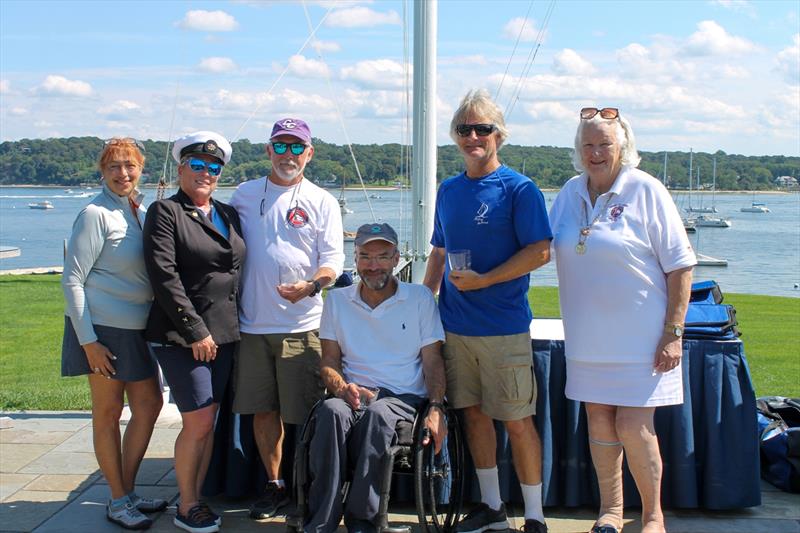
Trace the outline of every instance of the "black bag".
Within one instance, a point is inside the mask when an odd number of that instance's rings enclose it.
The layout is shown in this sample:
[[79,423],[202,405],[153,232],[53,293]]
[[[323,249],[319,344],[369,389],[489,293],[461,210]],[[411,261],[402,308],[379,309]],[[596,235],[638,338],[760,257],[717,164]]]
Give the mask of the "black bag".
[[770,483],[787,492],[800,492],[800,399],[787,398],[776,396],[758,398],[757,403],[760,440],[761,476]]

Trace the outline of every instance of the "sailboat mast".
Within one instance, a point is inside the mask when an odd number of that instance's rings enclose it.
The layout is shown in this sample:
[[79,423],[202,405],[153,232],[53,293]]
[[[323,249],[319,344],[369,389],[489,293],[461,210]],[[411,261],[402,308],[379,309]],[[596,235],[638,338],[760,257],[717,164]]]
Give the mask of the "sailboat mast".
[[713,159],[713,163],[712,186],[712,204],[713,212],[716,212],[715,203],[716,181],[716,155]]
[[691,210],[692,204],[691,200],[692,198],[691,192],[692,190],[692,184],[693,176],[692,172],[693,154],[692,148],[690,148],[689,170],[688,179],[688,188],[689,210]]
[[421,283],[424,277],[427,259],[430,248],[429,240],[433,229],[436,189],[436,164],[437,160],[436,127],[437,14],[438,4],[437,0],[429,0],[421,2],[414,2],[414,57],[413,80],[413,151],[411,180],[412,184],[412,235],[411,244],[413,257],[412,270],[412,282]]
[[662,178],[662,183],[666,186],[664,187],[668,187],[667,174],[667,162],[668,154],[665,150],[664,159],[664,166]]

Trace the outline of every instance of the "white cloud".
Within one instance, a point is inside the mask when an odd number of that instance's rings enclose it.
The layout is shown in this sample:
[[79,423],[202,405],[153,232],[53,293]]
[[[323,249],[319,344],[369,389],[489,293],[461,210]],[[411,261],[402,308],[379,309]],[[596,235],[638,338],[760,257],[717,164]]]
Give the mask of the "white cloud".
[[312,47],[319,53],[338,52],[341,50],[341,46],[337,42],[329,41],[314,40],[312,43]]
[[796,85],[800,84],[800,33],[793,36],[793,44],[779,52],[776,57],[776,68],[783,76],[786,82],[790,84]]
[[402,89],[404,82],[404,74],[402,64],[392,60],[386,59],[361,61],[352,66],[341,68],[341,76],[343,79],[350,80],[361,86],[366,88],[385,89]]
[[232,59],[225,57],[209,57],[201,59],[199,66],[204,71],[216,73],[221,73],[233,71],[237,69],[237,65]]
[[565,106],[562,102],[537,102],[533,103],[526,103],[523,107],[530,117],[537,120],[546,121],[570,123],[575,122],[577,114],[574,108]]
[[755,17],[756,14],[754,6],[747,0],[712,0],[711,3],[732,11],[744,14],[750,17]]
[[370,117],[379,118],[402,117],[404,106],[404,97],[403,93],[396,91],[377,90],[373,91],[370,90],[362,91],[347,89],[344,95],[346,105],[344,106],[349,113],[361,118]]
[[232,15],[220,10],[213,11],[197,10],[192,10],[187,12],[183,19],[176,24],[183,29],[198,31],[209,32],[223,32],[236,30],[238,27],[238,23]]
[[511,40],[515,41],[519,38],[520,42],[535,42],[539,31],[535,26],[535,21],[527,19],[523,17],[518,17],[510,20],[504,27],[502,32],[503,36]]
[[441,57],[438,61],[439,65],[475,65],[484,66],[489,64],[488,58],[481,54],[474,54],[476,55]]
[[92,95],[92,88],[90,84],[79,80],[70,80],[62,76],[56,75],[48,75],[40,86],[34,89],[35,94],[62,96],[70,96],[85,97]]
[[10,83],[8,80],[2,79],[4,80],[0,80],[0,94],[6,94],[10,92]]
[[14,116],[20,116],[27,115],[29,111],[25,108],[19,107],[14,107],[9,110],[10,114]]
[[698,30],[689,37],[684,47],[686,53],[696,56],[721,55],[736,55],[746,53],[755,50],[756,46],[749,40],[731,35],[721,26],[716,22],[712,20],[706,20],[697,24]]
[[589,75],[597,71],[590,62],[585,59],[572,49],[566,48],[555,55],[551,68],[556,74],[573,75]]
[[381,25],[402,25],[402,20],[396,11],[391,10],[384,13],[362,6],[357,6],[343,9],[339,9],[332,11],[325,21],[325,26],[350,28],[357,27],[371,27]]
[[323,78],[329,75],[329,67],[322,61],[307,58],[302,55],[294,55],[290,57],[288,65],[290,73],[301,78]]
[[716,78],[739,79],[745,79],[750,77],[750,71],[745,67],[738,65],[723,64],[718,66],[713,69],[714,77]]

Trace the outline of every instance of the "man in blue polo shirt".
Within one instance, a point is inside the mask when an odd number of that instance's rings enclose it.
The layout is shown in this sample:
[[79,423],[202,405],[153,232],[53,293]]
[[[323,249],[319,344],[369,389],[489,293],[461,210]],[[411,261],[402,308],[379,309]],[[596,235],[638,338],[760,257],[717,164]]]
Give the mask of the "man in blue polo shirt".
[[[502,113],[485,90],[469,92],[455,113],[449,130],[464,158],[466,171],[443,182],[438,191],[431,251],[424,282],[435,294],[439,290],[439,308],[446,335],[443,352],[446,368],[448,400],[453,407],[464,409],[467,438],[480,486],[482,502],[458,524],[457,533],[475,533],[509,528],[506,512],[500,497],[493,418],[502,421],[509,435],[517,477],[520,481],[525,507],[524,533],[542,533],[547,531],[542,510],[541,481],[541,444],[531,417],[535,413],[536,389],[533,375],[530,330],[532,315],[527,298],[530,272],[548,262],[551,233],[543,195],[534,182],[500,163],[497,152],[508,135]],[[469,250],[472,264],[457,266],[447,258],[454,250]]]

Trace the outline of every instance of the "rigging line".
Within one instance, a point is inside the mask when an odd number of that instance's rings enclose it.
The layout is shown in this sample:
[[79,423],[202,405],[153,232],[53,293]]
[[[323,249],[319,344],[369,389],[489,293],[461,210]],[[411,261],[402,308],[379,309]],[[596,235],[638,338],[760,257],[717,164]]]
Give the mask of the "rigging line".
[[157,199],[159,200],[163,199],[167,185],[166,175],[170,158],[170,146],[172,142],[172,138],[175,119],[180,85],[180,79],[176,79],[174,101],[171,116],[170,124],[168,132],[168,137],[164,162],[162,170],[162,174],[159,180],[157,191]]
[[[337,98],[334,97],[334,92],[328,70],[325,75],[329,91],[343,132],[355,169],[360,184],[371,215],[373,223],[377,220],[371,202],[367,193],[361,172],[354,152]],[[312,30],[312,24],[305,0],[302,3],[308,26],[311,33],[312,38],[316,30]],[[320,60],[327,65],[321,51],[321,47],[317,47],[316,51]]]
[[399,211],[401,224],[400,225],[401,235],[406,236],[406,243],[410,240],[409,217],[404,217],[405,198],[403,185],[406,181],[410,182],[411,154],[410,146],[411,124],[410,103],[411,91],[409,51],[410,45],[410,35],[408,31],[408,21],[409,17],[408,0],[401,3],[403,7],[403,72],[404,78],[403,85],[405,98],[404,119],[401,123],[401,135],[399,168],[402,179],[399,193],[400,199]]
[[[231,143],[238,139],[242,131],[253,117],[260,111],[266,101],[266,97],[270,95],[272,91],[287,73],[289,69],[289,64],[287,61],[287,65],[270,87],[266,93],[265,98],[259,103],[230,140]],[[302,53],[314,37],[317,31],[326,19],[333,9],[337,6],[338,2],[334,2],[316,26],[302,45],[298,50],[295,55],[298,55]]]
[[534,0],[530,0],[530,2],[521,27],[513,48],[511,55],[509,58],[505,71],[495,94],[495,101],[498,101],[503,85],[508,73],[515,54],[522,36],[530,14],[532,9]]
[[541,46],[554,9],[556,0],[552,0],[548,6],[542,25],[537,35],[534,48],[532,48],[516,87],[509,102],[505,113],[506,117],[510,116],[521,93],[524,82],[528,77],[533,66],[539,50]]

